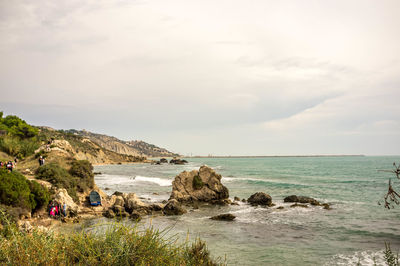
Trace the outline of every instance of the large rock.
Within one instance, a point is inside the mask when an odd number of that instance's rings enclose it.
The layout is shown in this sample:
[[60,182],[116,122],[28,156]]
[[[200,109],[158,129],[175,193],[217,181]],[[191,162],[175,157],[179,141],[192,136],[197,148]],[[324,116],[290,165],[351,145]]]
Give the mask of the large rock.
[[181,205],[177,200],[173,199],[170,199],[167,204],[164,206],[163,211],[165,215],[181,215],[187,212]]
[[175,199],[179,201],[179,202],[190,203],[197,201],[202,202],[220,202],[229,198],[229,192],[226,187],[222,185],[221,180],[222,176],[218,174],[211,168],[207,166],[201,166],[199,170],[194,170],[190,172],[185,171],[176,176],[172,184],[173,187],[170,199]]
[[67,204],[67,210],[68,216],[76,216],[78,213],[79,206],[75,203],[68,193],[66,189],[62,188],[57,190],[54,196],[55,201],[56,201],[62,205],[65,204]]
[[284,202],[295,203],[310,203],[312,205],[320,205],[322,204],[318,201],[312,198],[304,196],[300,196],[292,195],[285,198],[284,197]]
[[272,197],[269,195],[263,192],[257,192],[249,197],[247,201],[252,205],[257,206],[255,205],[272,206]]
[[147,204],[143,203],[136,195],[135,193],[129,193],[124,195],[125,207],[125,208],[128,213],[132,213],[135,210],[141,210],[145,212],[146,213],[148,213],[150,208]]

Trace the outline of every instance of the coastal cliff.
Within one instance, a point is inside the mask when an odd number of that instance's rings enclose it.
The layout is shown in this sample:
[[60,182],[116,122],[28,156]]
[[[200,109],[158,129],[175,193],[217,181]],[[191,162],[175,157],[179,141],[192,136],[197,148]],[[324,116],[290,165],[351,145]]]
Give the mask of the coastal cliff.
[[179,154],[171,152],[165,149],[152,144],[147,143],[143,141],[137,140],[126,141],[118,139],[118,138],[101,134],[94,133],[84,130],[68,130],[67,132],[86,138],[100,146],[108,150],[121,154],[136,156],[149,157],[175,157],[179,156]]

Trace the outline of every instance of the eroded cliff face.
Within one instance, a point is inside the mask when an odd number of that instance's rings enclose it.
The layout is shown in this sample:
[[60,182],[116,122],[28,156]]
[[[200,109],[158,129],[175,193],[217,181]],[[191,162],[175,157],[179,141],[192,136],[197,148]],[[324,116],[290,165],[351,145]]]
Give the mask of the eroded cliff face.
[[102,147],[88,139],[83,139],[72,142],[66,140],[60,139],[62,140],[55,140],[49,145],[44,145],[37,150],[36,153],[42,151],[42,150],[46,152],[47,162],[51,162],[53,161],[60,162],[64,162],[68,161],[68,158],[73,158],[79,160],[87,160],[93,164],[108,164],[130,162],[141,162],[146,161],[146,157],[121,154],[108,150]]
[[87,139],[108,150],[121,154],[136,156],[153,157],[175,157],[180,155],[171,152],[163,148],[158,147],[152,144],[147,143],[143,141],[126,141],[120,140],[114,137],[90,132],[84,130],[80,131],[74,130],[70,130],[75,134],[82,136]]

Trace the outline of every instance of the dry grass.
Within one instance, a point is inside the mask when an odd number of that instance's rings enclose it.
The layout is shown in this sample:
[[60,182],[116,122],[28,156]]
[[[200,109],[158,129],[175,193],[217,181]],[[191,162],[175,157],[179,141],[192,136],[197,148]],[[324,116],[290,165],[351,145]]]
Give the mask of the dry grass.
[[29,234],[20,232],[12,225],[4,225],[0,239],[0,265],[69,265],[73,264],[94,265],[223,265],[211,259],[205,243],[199,240],[192,244],[178,244],[176,238],[166,239],[163,233],[151,228],[139,230],[137,226],[127,226],[120,223],[113,223],[95,233],[83,231],[68,234],[49,232],[43,232],[36,230]]

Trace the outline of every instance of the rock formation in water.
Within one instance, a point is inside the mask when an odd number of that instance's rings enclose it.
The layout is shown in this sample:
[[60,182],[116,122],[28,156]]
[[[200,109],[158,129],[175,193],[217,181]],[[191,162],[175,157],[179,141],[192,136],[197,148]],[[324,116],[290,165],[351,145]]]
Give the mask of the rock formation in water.
[[170,199],[167,203],[163,209],[163,213],[166,215],[181,215],[187,212],[181,205],[178,201],[174,199]]
[[185,203],[203,202],[207,202],[215,204],[226,204],[230,203],[229,196],[229,191],[221,182],[222,175],[218,174],[211,168],[207,166],[201,166],[199,170],[194,170],[190,172],[185,171],[176,176],[172,184],[173,187],[170,199],[175,199],[180,202]]
[[292,195],[285,198],[284,197],[284,202],[291,203],[309,203],[309,204],[318,206],[322,204],[318,201],[310,197],[302,196]]
[[225,221],[232,221],[237,217],[229,213],[226,214],[222,214],[215,216],[211,217],[210,219],[214,220]]
[[247,201],[250,204],[254,206],[260,205],[265,206],[272,206],[272,197],[269,195],[263,192],[257,192],[249,197]]

